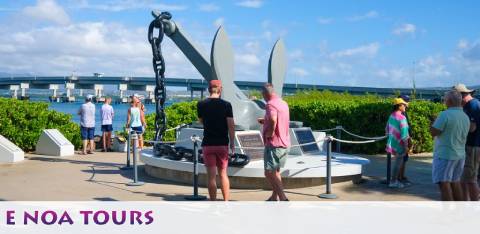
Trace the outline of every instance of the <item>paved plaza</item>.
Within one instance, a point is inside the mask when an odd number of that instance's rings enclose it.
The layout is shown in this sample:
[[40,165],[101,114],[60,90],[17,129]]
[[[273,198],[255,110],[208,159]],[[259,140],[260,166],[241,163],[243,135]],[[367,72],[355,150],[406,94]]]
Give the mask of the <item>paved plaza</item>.
[[[82,156],[78,155],[63,158],[28,154],[23,162],[12,164],[0,164],[0,200],[15,201],[55,201],[59,200],[92,201],[156,201],[160,200],[173,201],[184,201],[184,196],[192,193],[192,186],[188,184],[179,184],[151,177],[144,173],[143,164],[139,168],[139,179],[147,183],[139,187],[131,187],[126,184],[131,181],[132,171],[123,171],[119,169],[125,163],[125,153],[102,153],[98,152],[93,155]],[[414,157],[409,161],[407,175],[414,182],[411,186],[401,189],[390,189],[380,182],[385,176],[385,156],[364,156],[372,161],[364,169],[363,183],[357,184],[350,182],[335,183],[332,187],[332,191],[339,197],[335,200],[358,201],[382,201],[386,200],[405,201],[439,200],[439,193],[436,187],[431,181],[431,157],[426,156]],[[316,196],[325,191],[325,185],[312,187],[286,190],[288,198],[292,201],[326,201]],[[232,189],[231,199],[235,201],[263,201],[270,195],[270,191],[260,190]],[[200,188],[200,194],[207,195],[207,188]]]

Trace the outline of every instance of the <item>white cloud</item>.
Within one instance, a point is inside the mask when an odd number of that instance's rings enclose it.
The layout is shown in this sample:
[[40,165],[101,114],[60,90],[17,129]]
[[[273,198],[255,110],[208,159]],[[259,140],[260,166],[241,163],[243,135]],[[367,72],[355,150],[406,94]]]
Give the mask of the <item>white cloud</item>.
[[22,11],[23,14],[36,20],[51,22],[61,25],[66,25],[70,23],[70,19],[68,15],[63,8],[59,5],[53,0],[37,0],[36,6],[29,6],[25,7]]
[[290,59],[299,61],[303,59],[304,58],[304,54],[302,50],[300,49],[295,49],[288,53],[288,55]]
[[335,52],[334,52],[329,55],[333,58],[358,57],[356,56],[370,58],[375,57],[381,45],[377,42],[375,42],[370,44],[366,45],[359,46],[359,47],[342,50]]
[[220,8],[217,4],[213,3],[205,3],[207,4],[203,4],[199,5],[199,10],[205,12],[212,12],[219,11],[220,9]]
[[460,39],[457,45],[457,48],[460,49],[465,49],[467,48],[469,44],[467,40],[463,39]]
[[157,9],[163,11],[179,11],[186,10],[189,6],[178,4],[173,4],[155,3],[151,1],[147,0],[114,0],[97,4],[90,4],[87,0],[83,0],[75,7],[79,8],[99,10],[106,11],[111,11],[115,12],[136,9],[149,9],[147,10]]
[[[96,22],[87,22],[83,23],[73,24],[65,26],[53,26],[34,28],[28,31],[16,32],[11,32],[0,38],[0,71],[15,73],[30,73],[48,75],[66,75],[75,70],[80,75],[90,75],[94,72],[103,72],[108,75],[149,76],[154,76],[151,63],[152,55],[150,46],[146,40],[146,28],[128,28],[119,24]],[[176,76],[194,78],[200,77],[193,67],[170,40],[165,39],[162,46],[167,65],[167,77]]]
[[310,74],[306,69],[297,67],[295,67],[291,69],[291,74],[295,76],[301,77],[305,77],[309,75]]
[[271,22],[270,20],[263,20],[261,24],[261,27],[264,29],[266,29],[270,27],[272,23]]
[[319,24],[324,25],[330,24],[334,21],[333,20],[332,18],[318,18],[317,21]]
[[477,41],[477,42],[470,44],[467,43],[469,42],[465,42],[464,48],[461,49],[463,49],[463,53],[462,54],[464,58],[474,61],[479,61],[480,63],[480,41]]
[[448,71],[447,67],[441,57],[439,56],[433,57],[435,56],[426,56],[428,57],[424,58],[418,62],[418,65],[416,70],[416,74],[421,77],[430,78],[434,78],[449,77],[452,73]]
[[235,57],[236,61],[239,63],[239,67],[242,67],[243,70],[245,68],[241,65],[254,66],[258,66],[262,63],[256,54],[249,53],[251,54],[245,53],[241,53],[243,54],[236,54]]
[[246,0],[238,2],[235,4],[242,7],[253,8],[258,8],[262,7],[263,3],[263,1],[261,0]]
[[375,11],[373,10],[361,15],[352,16],[346,19],[349,21],[355,22],[357,21],[361,21],[363,20],[376,18],[380,15]]
[[223,25],[225,20],[224,19],[223,17],[219,17],[221,18],[217,18],[214,22],[214,24],[213,22],[214,26],[218,28],[219,27]]
[[415,25],[413,24],[407,23],[399,26],[392,31],[393,34],[398,35],[415,35],[415,33],[417,29]]

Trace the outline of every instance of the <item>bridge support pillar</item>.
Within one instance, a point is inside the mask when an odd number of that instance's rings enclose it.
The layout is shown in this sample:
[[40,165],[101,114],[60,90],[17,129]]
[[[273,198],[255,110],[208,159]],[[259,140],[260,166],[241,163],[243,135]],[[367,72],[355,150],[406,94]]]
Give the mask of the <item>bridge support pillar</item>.
[[145,103],[150,104],[155,103],[155,95],[154,97],[155,86],[153,85],[146,85],[145,88],[146,93],[147,91],[147,96],[145,100]]
[[95,94],[96,98],[97,96],[97,100],[101,98],[103,94],[102,93],[103,89],[103,85],[99,84],[95,84],[94,86]]
[[21,95],[20,99],[24,100],[28,99],[26,92],[27,89],[29,89],[29,83],[21,83],[20,85],[21,91]]
[[124,93],[127,89],[128,91],[128,85],[126,84],[120,84],[119,83],[118,88],[120,92],[119,103],[126,103],[128,102],[128,98],[126,97],[124,97]]
[[75,88],[75,84],[73,83],[66,83],[65,87],[66,89],[66,96],[64,102],[74,102],[75,100],[74,94],[73,96],[72,94],[72,90],[76,89]]
[[18,93],[19,87],[20,89],[19,85],[10,85],[10,89],[12,98],[17,99]]
[[52,90],[52,96],[49,97],[51,98],[49,98],[51,102],[58,102],[57,90],[59,89],[59,85],[57,84],[50,84],[49,87],[50,90]]

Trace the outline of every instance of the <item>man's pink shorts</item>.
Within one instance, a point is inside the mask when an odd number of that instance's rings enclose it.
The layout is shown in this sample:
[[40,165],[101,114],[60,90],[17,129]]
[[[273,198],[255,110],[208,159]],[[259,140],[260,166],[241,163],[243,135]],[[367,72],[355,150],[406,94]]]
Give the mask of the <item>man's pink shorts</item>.
[[228,146],[203,146],[202,149],[204,163],[206,167],[215,167],[223,169],[228,167]]

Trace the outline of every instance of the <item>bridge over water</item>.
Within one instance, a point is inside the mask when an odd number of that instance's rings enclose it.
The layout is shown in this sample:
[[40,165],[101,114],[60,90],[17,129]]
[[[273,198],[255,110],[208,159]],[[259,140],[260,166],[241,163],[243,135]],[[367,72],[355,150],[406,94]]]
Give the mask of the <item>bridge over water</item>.
[[[0,77],[0,89],[4,89],[11,90],[13,94],[17,95],[17,91],[21,91],[21,96],[26,96],[28,89],[51,89],[54,97],[58,89],[65,89],[68,97],[72,94],[72,90],[77,89],[81,90],[86,89],[95,90],[95,94],[100,97],[104,88],[103,85],[117,85],[122,97],[123,92],[128,90],[145,91],[152,96],[155,86],[155,79],[152,77],[124,77],[102,76],[46,76],[42,77]],[[384,96],[388,96],[398,92],[409,94],[414,90],[407,88],[386,88],[364,87],[340,86],[319,85],[307,84],[298,84],[286,83],[283,88],[284,93],[291,94],[301,90],[329,90],[335,92],[347,92],[356,95],[368,93]],[[166,85],[172,87],[184,87],[191,91],[192,97],[194,91],[200,91],[203,97],[203,92],[207,90],[208,84],[204,79],[166,78]],[[421,88],[416,90],[417,97],[425,99],[431,99],[440,97],[447,88]],[[260,90],[265,82],[245,81],[235,81],[236,85],[243,90]],[[480,86],[475,86],[477,90]]]

